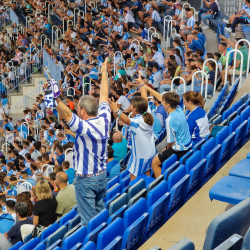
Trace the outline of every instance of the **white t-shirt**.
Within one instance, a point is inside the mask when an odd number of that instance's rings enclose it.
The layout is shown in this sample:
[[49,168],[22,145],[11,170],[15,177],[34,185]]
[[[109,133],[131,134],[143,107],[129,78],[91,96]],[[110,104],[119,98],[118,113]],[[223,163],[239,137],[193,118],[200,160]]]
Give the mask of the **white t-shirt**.
[[66,154],[65,161],[68,161],[70,165],[70,168],[73,168],[73,151],[70,151]]
[[4,111],[2,107],[0,109],[0,120],[3,120],[2,114],[3,116],[4,112]]
[[27,122],[31,120],[31,117],[29,113],[25,116],[25,121]]
[[134,17],[129,13],[127,13],[125,17],[124,23],[125,22],[126,23],[130,22],[134,23],[135,21]]
[[130,103],[126,97],[124,96],[120,96],[120,98],[118,100],[118,104],[121,104],[121,109],[124,111],[129,108],[130,104]]

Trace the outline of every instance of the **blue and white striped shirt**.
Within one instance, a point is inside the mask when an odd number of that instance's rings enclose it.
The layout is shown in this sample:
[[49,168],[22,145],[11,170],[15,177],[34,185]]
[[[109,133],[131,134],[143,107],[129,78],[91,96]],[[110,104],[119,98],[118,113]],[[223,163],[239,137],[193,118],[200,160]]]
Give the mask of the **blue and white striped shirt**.
[[157,22],[160,22],[161,21],[161,17],[159,13],[155,10],[154,10],[152,14],[152,18]]
[[187,23],[187,27],[190,28],[191,26],[193,31],[194,27],[194,24],[196,21],[194,17],[192,15],[192,17],[188,19]]
[[77,174],[81,174],[86,175],[94,174],[106,169],[107,161],[107,146],[109,135],[110,126],[111,118],[111,113],[109,105],[107,102],[102,102],[99,106],[98,112],[98,116],[87,120],[83,120],[74,114],[72,114],[72,118],[68,124],[72,130],[72,131],[76,133],[75,143],[73,149],[73,166],[76,171],[77,169]]

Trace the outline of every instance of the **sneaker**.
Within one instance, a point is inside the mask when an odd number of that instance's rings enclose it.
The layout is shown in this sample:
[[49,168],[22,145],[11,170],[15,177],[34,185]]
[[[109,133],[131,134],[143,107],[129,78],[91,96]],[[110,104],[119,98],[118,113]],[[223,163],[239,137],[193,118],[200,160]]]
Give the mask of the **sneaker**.
[[229,21],[227,19],[223,19],[223,22],[227,24],[229,24]]
[[209,27],[205,25],[201,28],[204,29],[202,30],[209,29]]
[[235,33],[231,33],[231,36],[235,36]]
[[231,28],[231,24],[226,24],[226,26],[224,27]]
[[218,92],[221,92],[222,91],[223,85],[220,85],[217,89]]
[[181,35],[177,33],[176,35],[175,33],[175,36],[181,38]]
[[227,27],[225,27],[225,31],[226,30],[231,33],[232,31],[232,29]]

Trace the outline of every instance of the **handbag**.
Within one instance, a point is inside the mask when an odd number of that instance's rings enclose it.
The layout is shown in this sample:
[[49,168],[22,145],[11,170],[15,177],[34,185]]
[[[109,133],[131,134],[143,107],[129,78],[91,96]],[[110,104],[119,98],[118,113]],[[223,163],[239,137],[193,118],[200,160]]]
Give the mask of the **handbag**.
[[36,225],[34,229],[32,231],[32,238],[35,238],[36,237],[45,230],[45,227],[41,225]]

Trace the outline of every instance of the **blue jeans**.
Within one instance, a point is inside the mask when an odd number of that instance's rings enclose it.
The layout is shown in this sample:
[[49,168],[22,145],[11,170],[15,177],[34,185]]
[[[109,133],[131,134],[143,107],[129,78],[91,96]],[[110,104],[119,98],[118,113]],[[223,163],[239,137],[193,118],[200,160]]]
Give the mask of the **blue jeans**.
[[198,21],[200,24],[201,20],[201,15],[208,12],[208,9],[204,8],[205,7],[200,7],[198,14]]
[[211,19],[214,17],[210,14],[206,15],[205,13],[201,15],[201,19],[203,20],[205,26],[209,26],[208,25],[207,19]]
[[104,201],[103,202],[104,195],[106,191],[107,185],[107,173],[106,171],[102,174],[97,176],[89,177],[84,177],[76,176],[75,183],[75,190],[77,205],[77,210],[80,215],[81,219],[81,224],[86,227],[90,219],[91,219],[95,216],[101,211],[105,208]]
[[[213,95],[213,86],[210,84],[208,84],[207,91],[207,95]],[[193,90],[198,93],[201,93],[201,85],[197,85],[199,86],[194,86],[194,89]],[[203,96],[205,96],[206,86],[207,85],[203,85]]]

